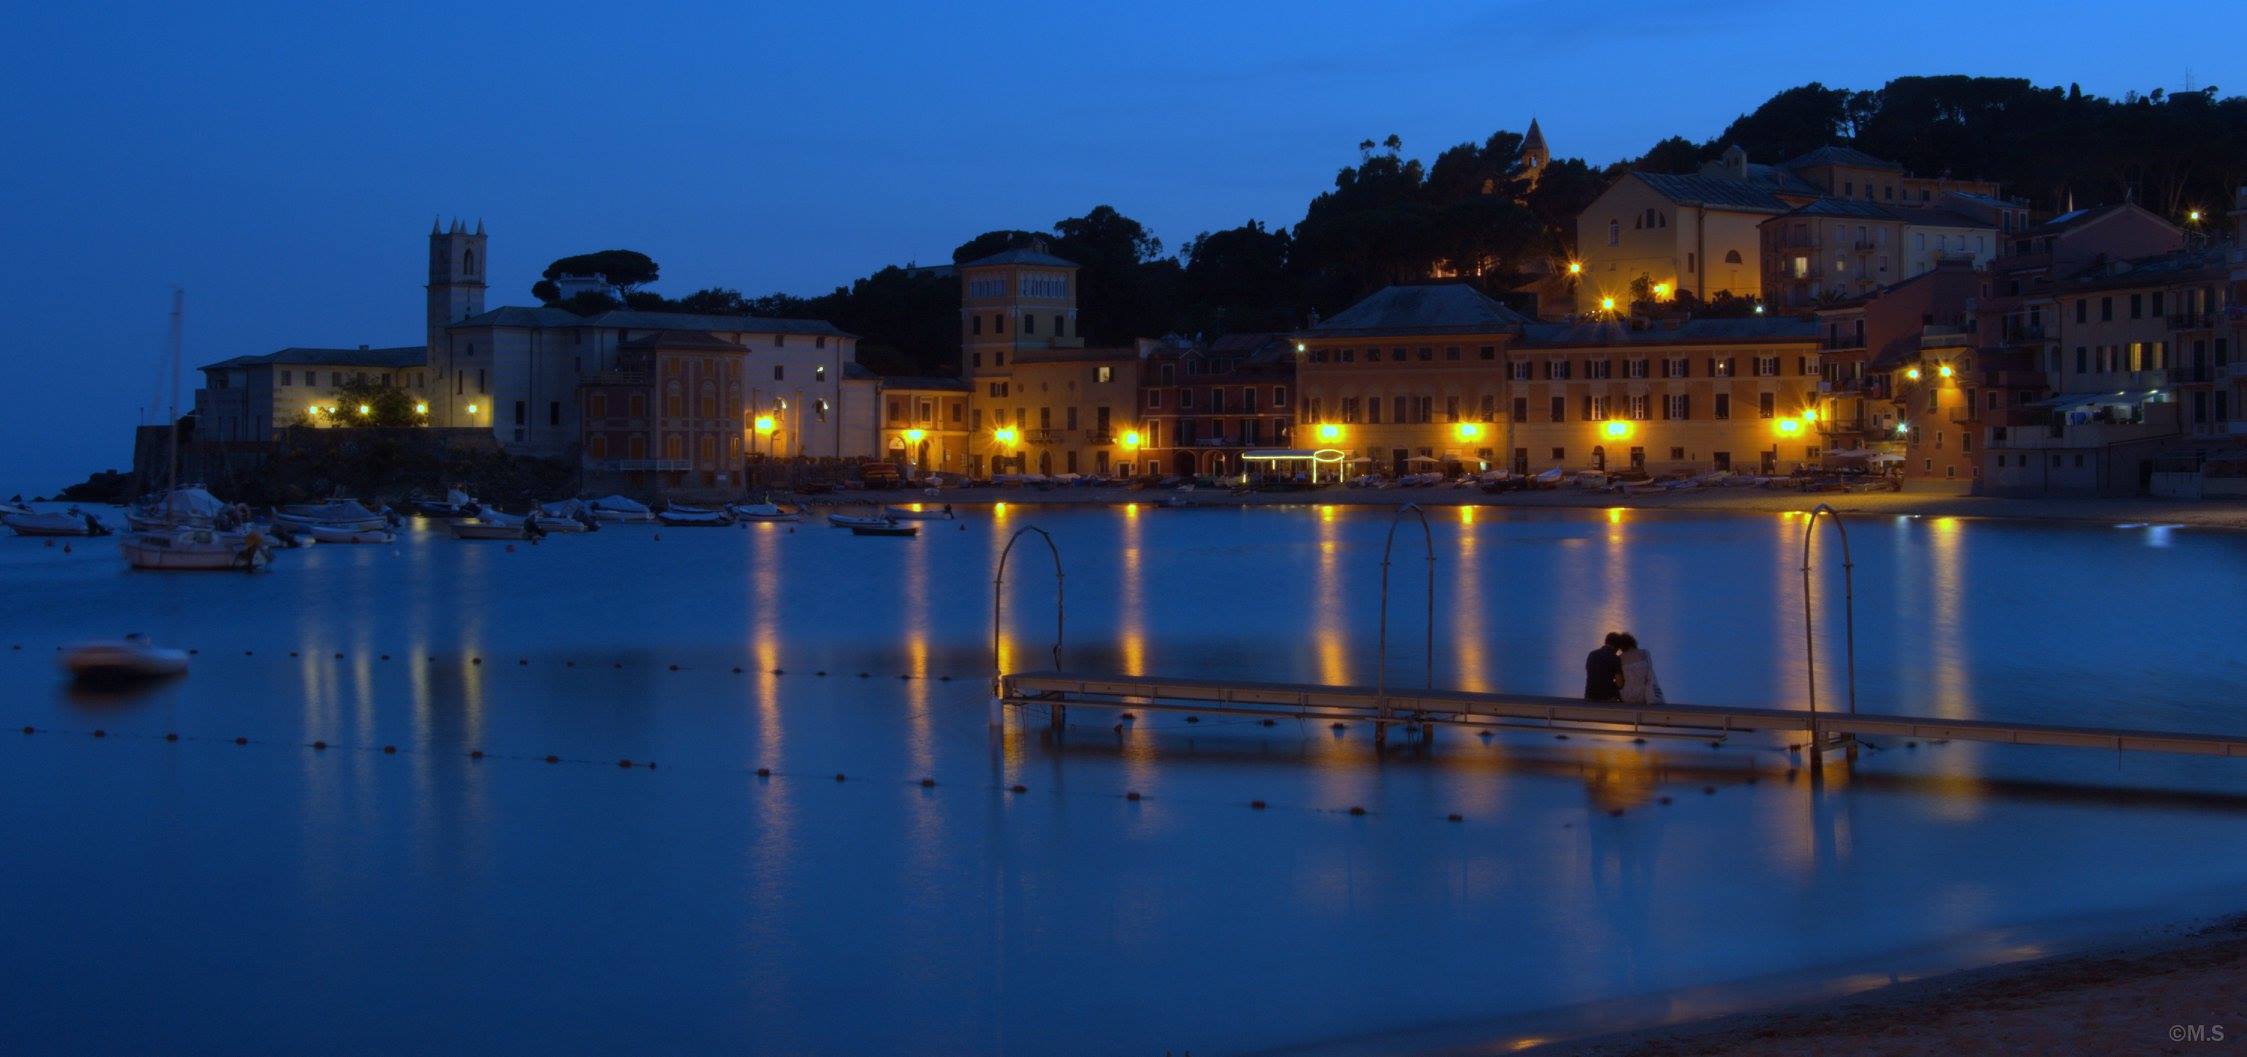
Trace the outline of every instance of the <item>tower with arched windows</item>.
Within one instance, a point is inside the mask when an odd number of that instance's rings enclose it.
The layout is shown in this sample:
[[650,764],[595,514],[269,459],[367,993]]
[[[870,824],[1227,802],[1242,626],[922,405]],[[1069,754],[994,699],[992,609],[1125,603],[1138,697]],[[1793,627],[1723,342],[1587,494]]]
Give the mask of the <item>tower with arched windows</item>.
[[484,310],[487,237],[480,219],[472,232],[456,217],[448,230],[434,221],[429,240],[429,277],[427,287],[427,310],[428,346],[433,364],[445,350],[446,328]]

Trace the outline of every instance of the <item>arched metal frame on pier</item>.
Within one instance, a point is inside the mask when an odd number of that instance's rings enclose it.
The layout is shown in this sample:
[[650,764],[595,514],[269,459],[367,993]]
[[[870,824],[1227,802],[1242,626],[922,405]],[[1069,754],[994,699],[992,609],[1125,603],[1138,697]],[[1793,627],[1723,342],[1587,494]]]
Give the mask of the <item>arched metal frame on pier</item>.
[[[1422,528],[1427,567],[1424,689],[1433,690],[1433,643],[1435,566],[1436,560],[1432,538],[1432,530],[1423,509],[1417,503],[1405,505],[1396,511],[1388,532],[1381,564],[1381,589],[1376,691],[1382,720],[1375,723],[1375,740],[1377,748],[1386,743],[1386,718],[1390,713],[1388,702],[1387,657],[1390,570],[1396,532],[1407,512],[1414,515]],[[1426,732],[1432,734],[1432,725]]]
[[[1809,513],[1804,532],[1802,565],[1806,661],[1811,718],[1810,759],[1814,767],[1822,760],[1823,734],[1817,726],[1818,693],[1812,588],[1813,558],[1813,541],[1821,516],[1831,523],[1840,540],[1844,577],[1846,682],[1848,713],[1856,714],[1856,685],[1854,659],[1854,632],[1853,565],[1845,526],[1839,513],[1828,504],[1821,503]],[[1847,747],[1849,758],[1855,758],[1855,745],[1852,738]]]
[[[1052,558],[1056,582],[1056,628],[1052,654],[1052,670],[1062,670],[1062,654],[1065,635],[1065,576],[1057,545],[1046,531],[1035,526],[1025,526],[1014,533],[1002,551],[994,578],[994,612],[992,629],[993,693],[995,698],[1003,696],[1005,674],[1001,646],[1003,630],[1004,585],[1007,566],[1013,550],[1025,534],[1035,533],[1045,543]],[[1057,728],[1064,724],[1064,706],[1053,705],[1052,724]]]

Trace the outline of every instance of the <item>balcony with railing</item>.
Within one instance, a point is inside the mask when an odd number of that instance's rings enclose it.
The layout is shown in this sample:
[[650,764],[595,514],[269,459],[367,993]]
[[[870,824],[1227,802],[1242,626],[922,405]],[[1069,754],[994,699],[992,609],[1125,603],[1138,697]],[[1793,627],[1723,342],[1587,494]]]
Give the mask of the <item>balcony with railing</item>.
[[2001,340],[2008,342],[2040,342],[2046,338],[2046,329],[2041,323],[2006,320],[2001,329]]

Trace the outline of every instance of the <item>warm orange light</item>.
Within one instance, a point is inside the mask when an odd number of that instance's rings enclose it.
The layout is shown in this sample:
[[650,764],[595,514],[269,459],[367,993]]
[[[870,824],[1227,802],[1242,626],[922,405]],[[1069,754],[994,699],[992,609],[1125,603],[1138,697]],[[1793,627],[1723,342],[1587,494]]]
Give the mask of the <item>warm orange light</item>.
[[1583,269],[1583,264],[1579,261],[1570,261],[1567,266],[1568,273],[1572,275],[1580,275]]
[[927,433],[924,429],[916,428],[910,428],[902,431],[902,436],[908,443],[917,444],[926,439]]
[[1343,431],[1339,425],[1331,423],[1322,423],[1317,428],[1318,439],[1328,442],[1339,441]]
[[993,440],[1001,446],[1013,446],[1017,441],[1019,434],[1015,427],[1007,426],[999,426],[993,432]]
[[1664,300],[1668,299],[1671,293],[1671,284],[1665,282],[1654,284],[1652,290],[1655,300]]
[[775,428],[775,423],[773,417],[769,415],[759,415],[753,419],[753,428],[756,433],[763,434],[771,434]]
[[1603,296],[1600,301],[1600,307],[1602,311],[1613,312],[1616,306],[1615,299],[1611,296]]
[[1805,424],[1801,418],[1786,417],[1777,419],[1775,425],[1777,432],[1782,435],[1791,436],[1800,434],[1803,430]]
[[1915,381],[1920,380],[1922,376],[1922,372],[1920,368],[1916,367],[1911,367],[1904,372],[1907,379]]
[[417,402],[415,406],[415,413],[421,415],[426,415],[429,409],[427,402]]
[[1818,412],[1814,409],[1807,409],[1803,411],[1801,418],[1806,422],[1815,422],[1818,417]]
[[1602,424],[1602,433],[1606,438],[1619,440],[1628,438],[1631,434],[1633,428],[1631,422],[1620,420],[1611,420]]
[[1142,445],[1142,435],[1137,430],[1126,430],[1121,437],[1121,445],[1128,449],[1136,449]]
[[1480,439],[1484,433],[1484,427],[1480,424],[1468,422],[1461,422],[1455,425],[1455,434],[1459,439],[1470,441]]
[[471,403],[466,406],[466,412],[471,415],[476,415],[479,411],[479,405],[475,403]]
[[1953,368],[1947,364],[1938,366],[1938,372],[1941,377],[1946,378],[1951,378],[1954,374]]

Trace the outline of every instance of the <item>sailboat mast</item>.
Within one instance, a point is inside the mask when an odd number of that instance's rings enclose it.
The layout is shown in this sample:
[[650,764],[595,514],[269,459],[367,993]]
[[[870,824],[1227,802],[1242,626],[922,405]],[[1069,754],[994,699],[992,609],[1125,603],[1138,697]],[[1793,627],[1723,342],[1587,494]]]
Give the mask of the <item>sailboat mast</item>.
[[178,485],[179,451],[179,394],[183,333],[183,314],[184,292],[182,288],[175,286],[170,320],[169,343],[170,371],[168,462],[168,483],[165,501],[167,519],[173,515]]

